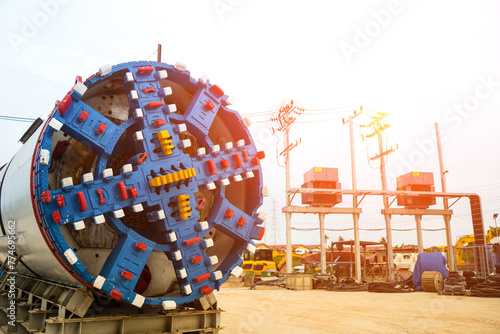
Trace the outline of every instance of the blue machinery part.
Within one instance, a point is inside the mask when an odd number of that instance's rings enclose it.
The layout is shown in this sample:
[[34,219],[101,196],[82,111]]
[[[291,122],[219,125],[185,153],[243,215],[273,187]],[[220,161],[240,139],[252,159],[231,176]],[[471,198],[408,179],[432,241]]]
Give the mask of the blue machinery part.
[[[217,289],[232,273],[238,274],[242,250],[255,248],[252,239],[261,239],[265,230],[261,225],[266,215],[256,211],[262,203],[262,176],[260,162],[265,153],[258,151],[244,121],[236,112],[230,109],[231,99],[218,87],[203,77],[196,81],[182,65],[172,66],[164,63],[140,61],[100,67],[99,72],[83,82],[78,76],[73,88],[56,106],[46,123],[26,143],[18,155],[32,158],[27,168],[15,158],[0,173],[2,180],[2,234],[6,234],[7,221],[16,221],[19,241],[16,252],[23,257],[20,270],[58,281],[84,285],[96,292],[136,306],[157,305],[168,309],[197,300]],[[26,171],[30,172],[29,186],[15,176]],[[7,247],[0,243],[0,250],[4,260],[7,255]],[[7,200],[14,191],[17,195]],[[42,237],[46,244],[37,241]]]

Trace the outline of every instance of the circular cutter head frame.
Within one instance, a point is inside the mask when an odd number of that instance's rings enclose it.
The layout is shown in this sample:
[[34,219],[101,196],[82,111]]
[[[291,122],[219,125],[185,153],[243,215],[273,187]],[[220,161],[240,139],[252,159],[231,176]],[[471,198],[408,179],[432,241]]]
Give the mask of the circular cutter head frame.
[[205,78],[194,80],[184,66],[153,62],[132,62],[104,67],[84,82],[78,77],[73,88],[57,105],[40,133],[34,154],[31,184],[34,212],[45,241],[60,263],[80,283],[111,297],[140,307],[144,305],[163,305],[166,309],[188,303],[207,295],[222,284],[241,261],[240,254],[246,249],[254,249],[253,239],[261,239],[264,232],[262,224],[266,214],[256,212],[262,203],[262,176],[260,162],[265,153],[258,152],[244,120],[230,108],[231,100],[217,85],[212,84]]

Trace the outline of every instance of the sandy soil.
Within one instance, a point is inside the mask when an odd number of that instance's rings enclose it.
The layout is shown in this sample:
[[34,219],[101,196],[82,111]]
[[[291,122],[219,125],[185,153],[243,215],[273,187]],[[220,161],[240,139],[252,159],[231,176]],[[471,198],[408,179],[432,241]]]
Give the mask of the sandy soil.
[[459,296],[441,296],[436,293],[419,292],[402,294],[355,292],[334,292],[321,290],[296,291],[283,289],[275,290],[249,290],[248,288],[223,286],[216,294],[219,307],[225,311],[222,316],[223,333],[271,333],[275,334],[304,333],[500,333],[500,299]]

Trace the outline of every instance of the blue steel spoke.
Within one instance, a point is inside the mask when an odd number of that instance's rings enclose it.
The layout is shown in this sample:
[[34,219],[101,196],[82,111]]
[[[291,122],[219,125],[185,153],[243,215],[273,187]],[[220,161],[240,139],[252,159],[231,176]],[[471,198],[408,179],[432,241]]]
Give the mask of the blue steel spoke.
[[[131,302],[136,301],[137,293],[134,291],[154,247],[154,243],[134,233],[120,234],[118,242],[104,264],[94,284],[102,291],[106,292],[115,299]],[[139,292],[143,292],[147,286],[147,282],[145,287],[138,286]]]
[[[122,174],[119,176],[108,176],[107,178],[93,181],[84,182],[78,185],[69,185],[60,189],[49,192],[50,202],[45,203],[44,210],[48,217],[47,220],[54,223],[63,224],[75,223],[87,218],[94,218],[93,222],[99,224],[104,222],[104,218],[103,214],[109,213],[119,219],[123,214],[123,208],[129,207],[132,211],[141,209],[142,204],[146,199],[143,183],[139,179],[140,170],[135,172],[129,171],[126,175]],[[56,217],[60,216],[60,222]]]
[[219,210],[213,210],[208,219],[214,222],[214,225],[220,230],[234,239],[240,241],[244,241],[252,239],[256,239],[259,237],[261,230],[261,226],[262,220],[257,216],[254,217],[246,213],[231,203],[225,198],[215,205]]
[[62,115],[58,113],[53,117],[61,122],[62,126],[61,130],[98,154],[110,154],[121,136],[125,128],[118,126],[85,103],[81,101],[73,101]]

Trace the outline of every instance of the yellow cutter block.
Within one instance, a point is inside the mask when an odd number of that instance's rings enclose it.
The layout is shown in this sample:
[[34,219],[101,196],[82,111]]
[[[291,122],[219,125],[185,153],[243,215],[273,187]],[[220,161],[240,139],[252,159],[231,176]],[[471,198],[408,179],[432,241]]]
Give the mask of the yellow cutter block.
[[179,210],[180,220],[184,220],[190,217],[191,215],[191,209],[189,206],[190,202],[189,199],[189,195],[182,194],[178,196]]
[[196,176],[196,173],[194,168],[190,168],[190,169],[183,170],[165,175],[153,178],[153,179],[149,181],[150,186],[155,187],[156,187],[183,180],[189,178]]
[[157,133],[157,136],[161,145],[165,155],[171,155],[175,146],[170,144],[173,142],[167,130],[164,130]]

